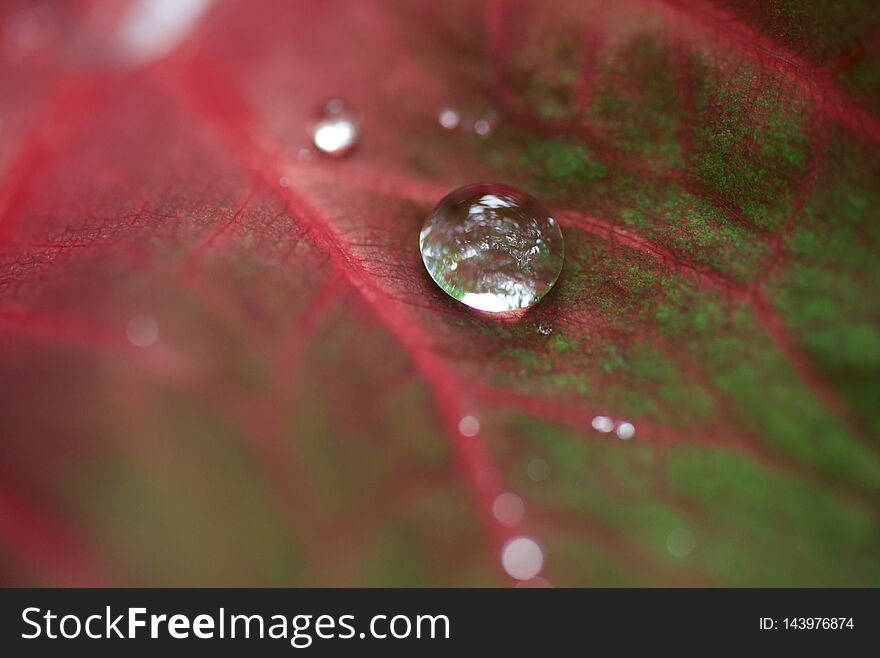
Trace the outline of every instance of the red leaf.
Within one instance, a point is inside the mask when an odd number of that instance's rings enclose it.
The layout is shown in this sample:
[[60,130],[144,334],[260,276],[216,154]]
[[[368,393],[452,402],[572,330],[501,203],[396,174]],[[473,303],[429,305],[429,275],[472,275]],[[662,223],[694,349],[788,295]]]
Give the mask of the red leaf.
[[[870,2],[844,15],[819,7],[781,20],[761,3],[621,2],[252,2],[217,2],[174,28],[151,29],[150,2],[5,8],[0,113],[0,373],[4,402],[0,423],[0,549],[8,555],[3,582],[26,584],[239,585],[467,585],[511,583],[500,557],[512,536],[534,537],[545,555],[541,577],[559,585],[875,585],[880,474],[880,340],[876,261],[880,119],[876,113],[876,11]],[[423,270],[417,235],[430,208],[450,189],[479,179],[516,184],[548,204],[566,232],[566,264],[558,284],[538,306],[512,315],[480,314],[445,295]],[[321,102],[338,95],[363,115],[362,142],[346,159],[323,159],[309,144],[308,126]],[[502,118],[491,136],[474,135],[474,121],[492,110]],[[463,121],[451,131],[436,119],[443,107],[456,107]]]

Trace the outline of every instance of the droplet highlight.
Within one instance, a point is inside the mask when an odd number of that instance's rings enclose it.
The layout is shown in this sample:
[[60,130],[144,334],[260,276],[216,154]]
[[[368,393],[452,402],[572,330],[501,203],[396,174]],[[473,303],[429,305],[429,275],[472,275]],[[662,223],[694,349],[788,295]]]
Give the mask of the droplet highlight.
[[331,99],[324,104],[322,111],[322,117],[314,125],[312,131],[312,139],[315,146],[320,152],[335,157],[340,157],[350,152],[358,143],[360,136],[359,117],[340,99]]
[[456,189],[440,201],[424,223],[420,236],[420,247],[424,265],[435,282],[452,297],[475,309],[490,312],[502,312],[526,308],[538,302],[553,286],[561,273],[564,255],[563,237],[558,224],[539,201],[525,192],[507,185],[491,183],[478,183]]
[[592,420],[591,425],[594,430],[603,433],[610,433],[614,428],[614,422],[610,417],[602,415],[597,415]]

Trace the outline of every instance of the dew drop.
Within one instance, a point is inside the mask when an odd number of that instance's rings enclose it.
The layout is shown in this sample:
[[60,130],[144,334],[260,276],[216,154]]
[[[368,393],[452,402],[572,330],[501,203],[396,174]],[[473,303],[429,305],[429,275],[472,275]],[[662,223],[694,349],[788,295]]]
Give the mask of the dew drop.
[[629,440],[635,436],[635,426],[629,422],[625,421],[621,422],[617,425],[616,433],[619,438],[623,440]]
[[278,182],[281,187],[285,188],[289,187],[290,183],[289,177],[285,176],[281,176]]
[[458,427],[461,434],[466,437],[474,437],[480,432],[480,422],[475,416],[469,415],[460,419]]
[[341,99],[336,98],[328,101],[324,104],[321,117],[314,125],[312,131],[312,137],[315,147],[321,152],[336,157],[344,155],[351,151],[357,144],[360,136],[359,119],[356,113],[352,112]]
[[693,532],[686,528],[674,528],[668,535],[666,541],[666,546],[669,553],[675,557],[683,558],[689,555],[694,549],[696,545],[696,539]]
[[488,110],[481,115],[474,123],[473,130],[480,138],[487,138],[494,132],[498,125],[501,116],[495,110]]
[[456,189],[440,201],[424,223],[420,236],[420,249],[426,269],[437,284],[452,297],[475,309],[491,312],[501,312],[525,308],[538,302],[554,285],[562,269],[564,246],[561,231],[542,204],[527,193],[507,185],[491,183],[478,183]]
[[506,572],[512,577],[520,581],[530,580],[539,574],[543,566],[544,557],[541,549],[535,540],[529,537],[519,536],[511,539],[505,544],[502,550],[502,564]]
[[552,334],[553,330],[552,324],[548,323],[540,323],[537,328],[538,333],[544,335],[548,335]]
[[438,115],[438,121],[442,127],[448,130],[452,130],[458,127],[461,119],[459,111],[457,109],[450,107],[446,107],[441,110]]
[[550,473],[550,466],[544,459],[536,458],[531,460],[527,466],[527,473],[530,479],[536,482],[541,482],[546,480]]
[[523,519],[525,515],[525,506],[521,498],[517,495],[511,492],[506,492],[497,496],[493,504],[493,514],[498,522],[505,526],[512,527],[518,525]]
[[152,316],[144,315],[138,315],[131,318],[126,327],[126,332],[129,342],[133,345],[140,348],[146,348],[155,344],[159,336],[159,329],[158,324]]
[[614,422],[610,417],[601,415],[593,417],[591,424],[594,430],[604,433],[610,433],[614,428]]

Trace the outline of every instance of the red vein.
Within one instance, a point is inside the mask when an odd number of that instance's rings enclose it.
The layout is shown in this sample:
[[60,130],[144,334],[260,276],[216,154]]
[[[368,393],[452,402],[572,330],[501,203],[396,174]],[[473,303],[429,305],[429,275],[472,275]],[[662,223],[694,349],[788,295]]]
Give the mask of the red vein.
[[12,493],[0,488],[0,536],[5,546],[17,560],[35,572],[37,578],[50,585],[59,586],[106,586],[107,578],[84,553],[81,541],[59,522]]
[[503,490],[500,475],[491,462],[488,451],[478,437],[463,437],[458,432],[458,421],[470,411],[459,396],[457,381],[431,347],[430,343],[402,308],[400,302],[381,287],[369,274],[358,259],[345,245],[329,221],[291,186],[286,188],[277,185],[280,175],[291,166],[275,154],[270,141],[259,132],[247,108],[210,73],[194,66],[183,74],[187,77],[171,86],[201,118],[206,120],[227,143],[234,156],[260,177],[266,187],[282,199],[295,217],[307,227],[311,241],[327,255],[330,261],[362,297],[377,317],[407,352],[428,383],[440,414],[444,431],[454,451],[456,462],[477,505],[495,555],[511,533],[494,519],[491,509],[493,501]]
[[827,72],[812,65],[724,10],[705,0],[661,0],[688,22],[726,40],[741,52],[762,63],[773,63],[780,74],[794,83],[808,96],[814,96],[817,91],[824,110],[853,132],[875,141],[880,141],[880,120],[851,99],[839,89]]

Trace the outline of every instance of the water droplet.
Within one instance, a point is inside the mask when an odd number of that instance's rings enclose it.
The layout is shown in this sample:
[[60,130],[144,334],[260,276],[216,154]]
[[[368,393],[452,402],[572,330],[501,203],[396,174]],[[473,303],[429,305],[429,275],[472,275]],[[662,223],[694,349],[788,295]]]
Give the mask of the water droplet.
[[614,422],[610,417],[598,415],[593,418],[591,424],[596,431],[604,433],[610,433],[614,428]]
[[438,120],[441,126],[446,129],[452,130],[458,127],[461,119],[459,111],[457,109],[450,107],[446,107],[441,110],[438,115]]
[[358,141],[360,133],[358,116],[346,107],[343,101],[339,99],[332,99],[324,103],[322,117],[314,126],[312,132],[313,143],[321,152],[336,157],[344,155],[352,150]]
[[477,435],[480,430],[480,424],[478,419],[475,416],[469,415],[460,419],[458,427],[461,434],[466,437],[472,437]]
[[497,496],[493,504],[493,514],[498,522],[509,527],[517,526],[523,520],[525,513],[525,506],[521,498],[517,495],[510,492],[506,492]]
[[285,188],[289,187],[290,183],[289,178],[286,176],[281,176],[279,179],[279,185],[284,188]]
[[666,541],[666,546],[669,553],[676,557],[682,558],[690,554],[694,549],[696,545],[696,539],[693,532],[686,528],[674,528],[668,535]]
[[495,110],[488,110],[481,115],[474,123],[474,132],[480,137],[485,138],[491,136],[497,127],[501,116]]
[[550,471],[550,466],[544,459],[536,458],[530,461],[527,467],[527,473],[530,479],[536,482],[542,482],[548,478]]
[[424,264],[434,281],[452,297],[476,309],[491,312],[509,311],[528,307],[540,300],[554,285],[562,269],[564,250],[562,232],[541,203],[521,190],[503,184],[479,183],[458,188],[442,199],[427,218],[420,235],[420,247]]
[[145,348],[152,346],[158,340],[159,332],[158,324],[153,317],[146,315],[138,315],[131,318],[127,325],[126,332],[129,342],[136,347]]
[[631,422],[624,421],[617,425],[616,433],[619,438],[623,440],[628,440],[634,437],[635,433],[635,427]]
[[548,335],[552,334],[553,330],[552,324],[548,323],[540,323],[537,328],[538,333],[544,335]]
[[513,578],[523,581],[532,579],[539,574],[543,566],[544,559],[542,550],[535,540],[529,537],[519,536],[511,539],[505,544],[502,550],[502,565],[507,573]]

